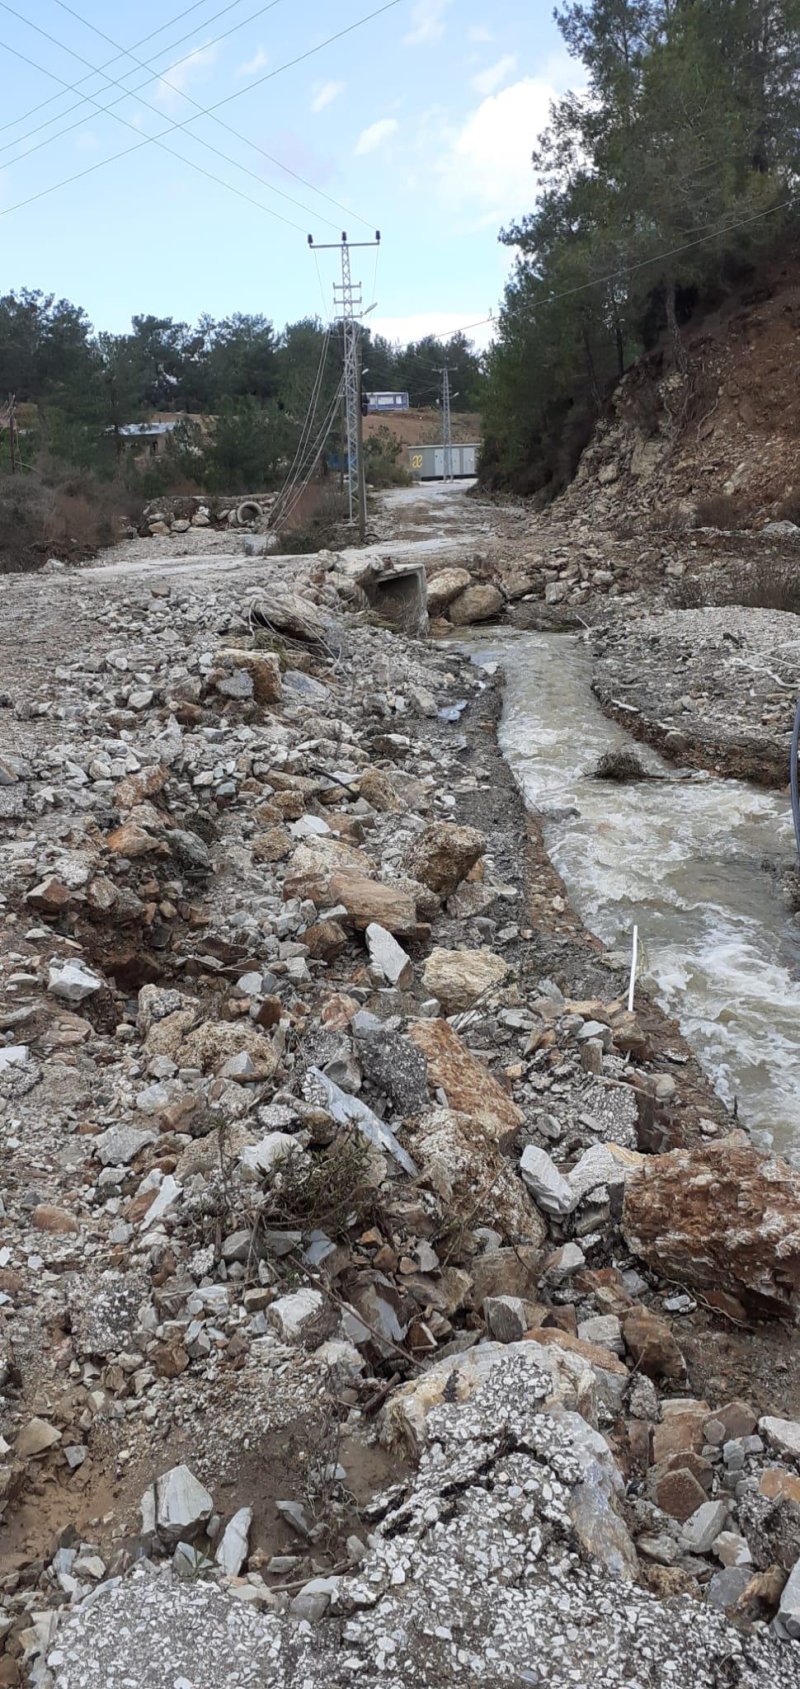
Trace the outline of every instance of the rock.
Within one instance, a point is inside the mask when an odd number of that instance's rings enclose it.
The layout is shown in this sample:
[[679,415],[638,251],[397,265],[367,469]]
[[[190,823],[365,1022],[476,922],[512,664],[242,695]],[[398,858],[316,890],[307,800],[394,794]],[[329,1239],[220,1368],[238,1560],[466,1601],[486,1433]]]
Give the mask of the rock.
[[704,1402],[684,1404],[666,1416],[661,1424],[655,1427],[653,1433],[653,1465],[659,1465],[674,1455],[683,1455],[689,1452],[699,1455],[704,1443],[704,1427],[708,1414],[708,1404]]
[[31,1458],[47,1452],[52,1447],[61,1441],[61,1432],[53,1425],[38,1417],[32,1417],[22,1429],[16,1439],[15,1450],[17,1457],[24,1459]]
[[509,965],[503,958],[485,950],[451,950],[436,946],[427,958],[423,970],[423,981],[426,992],[438,999],[446,1016],[468,1009],[507,978]]
[[277,1299],[267,1310],[268,1321],[278,1332],[283,1341],[289,1343],[301,1343],[320,1331],[322,1318],[326,1311],[327,1304],[321,1292],[308,1286]]
[[681,1148],[660,1156],[648,1157],[626,1185],[622,1226],[628,1246],[662,1273],[701,1291],[710,1301],[722,1290],[735,1298],[746,1308],[759,1314],[797,1313],[800,1287],[800,1229],[796,1223],[800,1199],[800,1176],[780,1161],[761,1157],[741,1131],[694,1149]]
[[484,835],[475,828],[447,822],[435,822],[427,826],[415,841],[405,860],[405,867],[408,874],[444,897],[451,895],[487,849]]
[[529,1311],[532,1305],[519,1298],[507,1296],[485,1298],[483,1305],[483,1313],[489,1336],[500,1343],[507,1344],[521,1341],[530,1324]]
[[565,1283],[585,1266],[586,1258],[583,1251],[577,1243],[571,1240],[549,1255],[544,1264],[542,1278],[557,1287]]
[[503,596],[498,587],[477,584],[467,587],[449,603],[449,619],[458,626],[490,621],[498,617],[504,605]]
[[622,1331],[625,1344],[635,1363],[646,1375],[654,1379],[665,1378],[682,1378],[686,1371],[685,1360],[667,1322],[647,1308],[640,1306],[632,1309],[622,1317]]
[[338,921],[330,920],[323,920],[306,929],[303,935],[303,942],[308,948],[311,957],[328,963],[336,959],[347,946],[348,938],[344,929]]
[[704,1501],[683,1525],[681,1539],[685,1550],[690,1553],[702,1555],[710,1552],[716,1539],[724,1529],[728,1515],[728,1502],[721,1501]]
[[229,667],[247,672],[252,682],[252,693],[257,703],[264,705],[278,703],[282,695],[282,688],[280,662],[277,654],[267,651],[226,648],[219,652],[219,661]]
[[594,1400],[594,1385],[589,1364],[584,1359],[557,1348],[545,1349],[537,1343],[524,1341],[519,1344],[484,1343],[466,1352],[432,1364],[419,1378],[399,1387],[383,1409],[379,1425],[381,1440],[389,1446],[403,1445],[416,1455],[428,1442],[430,1417],[442,1403],[463,1404],[471,1400],[496,1370],[503,1376],[504,1363],[507,1359],[536,1385],[544,1372],[550,1396],[572,1408],[578,1397],[588,1405]]
[[750,1582],[753,1572],[749,1567],[733,1565],[720,1572],[715,1573],[706,1586],[706,1599],[709,1605],[723,1611],[731,1611],[742,1597]]
[[747,1539],[755,1564],[762,1570],[776,1564],[788,1573],[800,1558],[800,1505],[782,1493],[771,1498],[757,1491],[746,1493],[738,1499],[739,1528]]
[[472,584],[472,578],[466,569],[454,567],[441,569],[427,581],[427,596],[428,612],[431,617],[439,617],[456,597]]
[[622,1194],[627,1181],[644,1160],[643,1156],[616,1143],[594,1144],[584,1152],[566,1177],[573,1194],[573,1207],[585,1200],[594,1190],[603,1187],[609,1191],[612,1201],[612,1209],[618,1216],[621,1212]]
[[47,1204],[39,1204],[32,1210],[30,1218],[32,1226],[36,1229],[54,1234],[77,1234],[80,1229],[79,1223],[75,1215],[63,1208]]
[[376,922],[370,922],[366,928],[366,937],[371,966],[390,984],[402,988],[409,987],[413,977],[413,965],[409,957],[389,931]]
[[453,1028],[442,1018],[410,1022],[408,1030],[411,1038],[427,1057],[429,1086],[441,1089],[446,1095],[450,1108],[479,1120],[489,1134],[497,1141],[512,1136],[523,1122],[524,1116],[508,1093],[479,1061],[468,1050]]
[[580,1322],[578,1326],[578,1337],[582,1340],[596,1345],[622,1357],[624,1350],[620,1320],[615,1314],[593,1316]]
[[213,865],[211,853],[201,837],[196,833],[187,829],[172,828],[165,832],[165,841],[173,858],[183,869],[192,874],[205,875],[211,872]]
[[561,1218],[571,1213],[575,1205],[575,1196],[567,1180],[562,1177],[546,1150],[529,1144],[523,1152],[520,1162],[520,1174],[537,1205],[546,1213]]
[[756,1429],[757,1417],[750,1404],[739,1400],[735,1400],[715,1410],[713,1416],[723,1424],[726,1439],[739,1438],[751,1435]]
[[784,1468],[767,1468],[761,1475],[759,1481],[759,1490],[762,1495],[771,1499],[784,1498],[800,1505],[800,1475],[788,1471]]
[[54,996],[69,1003],[78,1004],[104,988],[104,981],[79,961],[51,964],[48,975],[48,991]]
[[360,795],[372,808],[382,813],[404,813],[405,806],[387,772],[371,765],[362,772],[359,785]]
[[770,1447],[796,1461],[800,1460],[800,1422],[765,1416],[758,1421],[758,1428],[761,1435]]
[[363,1081],[372,1085],[388,1098],[399,1114],[409,1116],[420,1114],[427,1106],[427,1063],[423,1054],[411,1040],[395,1032],[383,1029],[357,1036],[357,1052]]
[[415,934],[417,926],[416,903],[409,893],[390,884],[384,884],[362,875],[341,872],[332,874],[322,901],[342,906],[353,925],[360,930],[365,930],[372,925],[380,925],[391,934],[402,936]]
[[[481,1308],[486,1298],[506,1295],[529,1302],[534,1299],[538,1283],[541,1258],[541,1247],[519,1244],[516,1248],[493,1248],[474,1258],[470,1264],[473,1284],[473,1305]],[[543,1222],[538,1221],[544,1241],[545,1231]]]
[[695,1476],[686,1468],[678,1468],[662,1474],[656,1482],[653,1493],[656,1505],[682,1524],[689,1520],[707,1500],[705,1492]]
[[774,1629],[779,1636],[795,1641],[800,1640],[800,1559],[794,1566],[784,1587],[781,1597],[777,1615],[774,1621]]
[[237,1511],[226,1527],[215,1552],[215,1560],[221,1571],[230,1576],[238,1576],[247,1557],[249,1534],[253,1517],[252,1508],[245,1506]]
[[150,1130],[137,1128],[133,1126],[121,1125],[110,1127],[93,1140],[93,1152],[103,1166],[124,1166],[133,1161],[143,1148],[155,1141],[156,1133]]
[[720,1533],[713,1546],[713,1552],[725,1567],[744,1566],[752,1566],[752,1556],[746,1539],[738,1533],[728,1530]]
[[144,1535],[156,1531],[166,1545],[174,1547],[180,1540],[193,1541],[213,1513],[213,1499],[186,1464],[179,1464],[161,1476],[142,1498],[141,1506]]
[[257,835],[253,842],[253,860],[260,863],[276,863],[284,860],[291,854],[292,846],[292,839],[287,829],[280,825],[272,828],[262,834]]
[[446,1213],[471,1226],[492,1225],[504,1237],[541,1247],[545,1239],[545,1227],[525,1195],[524,1189],[500,1151],[475,1117],[451,1110],[437,1109],[424,1116],[414,1130],[414,1153],[421,1164],[421,1178],[441,1199]]

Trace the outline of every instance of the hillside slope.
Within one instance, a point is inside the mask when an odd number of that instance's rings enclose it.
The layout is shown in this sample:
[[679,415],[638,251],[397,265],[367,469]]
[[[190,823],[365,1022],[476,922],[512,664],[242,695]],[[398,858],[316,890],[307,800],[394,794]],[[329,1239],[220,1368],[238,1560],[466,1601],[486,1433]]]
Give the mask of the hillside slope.
[[675,368],[663,346],[646,356],[625,375],[613,395],[608,418],[600,423],[581,460],[575,480],[553,507],[554,517],[572,516],[590,501],[593,515],[616,521],[645,518],[647,525],[740,527],[783,516],[800,519],[800,259],[794,256],[765,269],[714,312],[693,319],[681,333],[684,372]]

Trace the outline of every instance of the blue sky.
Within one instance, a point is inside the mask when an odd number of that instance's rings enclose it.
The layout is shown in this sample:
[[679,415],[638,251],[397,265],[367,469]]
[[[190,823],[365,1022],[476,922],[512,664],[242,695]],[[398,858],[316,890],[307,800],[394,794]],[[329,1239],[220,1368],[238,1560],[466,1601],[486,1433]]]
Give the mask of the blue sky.
[[[577,80],[554,24],[550,0],[405,0],[285,71],[281,67],[373,10],[382,0],[345,0],[337,11],[314,0],[234,0],[108,3],[101,0],[27,0],[27,16],[51,41],[24,22],[25,0],[0,1],[0,168],[1,292],[30,285],[82,303],[98,327],[123,331],[135,311],[193,321],[203,312],[262,311],[280,325],[308,313],[331,314],[337,254],[310,255],[305,233],[321,241],[383,233],[377,272],[372,251],[352,255],[375,326],[401,340],[471,322],[497,306],[511,255],[496,242],[499,225],[530,207],[535,189],[529,154],[554,94]],[[90,26],[133,51],[145,68],[116,53]],[[197,111],[218,104],[216,116],[237,134]],[[173,151],[140,142],[155,134]],[[84,61],[107,70],[92,77]],[[83,178],[42,193],[83,171]]]

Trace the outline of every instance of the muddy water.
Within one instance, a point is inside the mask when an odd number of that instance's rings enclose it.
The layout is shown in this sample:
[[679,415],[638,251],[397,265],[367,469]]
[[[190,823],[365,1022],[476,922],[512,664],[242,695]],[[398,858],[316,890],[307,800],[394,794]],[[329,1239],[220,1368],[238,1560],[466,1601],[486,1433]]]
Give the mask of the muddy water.
[[676,780],[676,770],[646,748],[634,746],[647,769],[666,778],[625,786],[585,778],[605,750],[634,743],[601,713],[590,691],[590,658],[582,642],[565,635],[503,633],[471,639],[471,656],[480,666],[500,662],[507,676],[501,744],[530,806],[543,813],[547,847],[586,925],[614,950],[630,953],[633,924],[639,924],[642,970],[661,1005],[677,1019],[721,1095],[731,1106],[736,1098],[742,1123],[772,1134],[777,1147],[800,1152],[800,928],[787,913],[763,860],[792,865],[793,835],[788,799],[744,784],[695,774]]

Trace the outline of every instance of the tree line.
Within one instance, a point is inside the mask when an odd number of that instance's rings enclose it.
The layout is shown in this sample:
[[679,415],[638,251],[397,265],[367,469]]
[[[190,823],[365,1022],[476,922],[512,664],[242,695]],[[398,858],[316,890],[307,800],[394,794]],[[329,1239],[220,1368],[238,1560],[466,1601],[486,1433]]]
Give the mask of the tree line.
[[[317,318],[304,318],[278,331],[266,316],[238,313],[219,321],[205,315],[195,325],[151,315],[134,316],[128,334],[96,333],[83,308],[33,289],[0,297],[0,396],[14,393],[18,407],[27,405],[25,459],[44,451],[53,460],[111,477],[119,472],[124,449],[123,427],[167,410],[205,419],[201,431],[189,429],[176,442],[177,453],[183,445],[183,469],[211,491],[234,491],[267,486],[279,479],[287,458],[294,452],[319,368],[323,366],[317,415],[322,420],[334,404],[341,373],[341,342],[336,331],[326,344],[326,329]],[[441,367],[448,358],[456,409],[476,409],[482,396],[483,361],[462,334],[446,345],[432,336],[404,348],[378,336],[364,336],[365,388],[408,390],[412,405],[434,405],[441,389]],[[152,467],[151,481],[169,471]]]
[[488,359],[484,412],[483,476],[487,482],[551,499],[568,481],[615,384],[634,360],[660,343],[674,369],[683,374],[682,326],[697,309],[712,308],[798,229],[792,203],[800,160],[800,0],[587,0],[563,5],[555,15],[568,49],[582,68],[582,89],[557,100],[531,160],[539,185],[535,207],[499,236],[516,253],[500,316],[498,337]]

